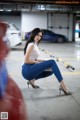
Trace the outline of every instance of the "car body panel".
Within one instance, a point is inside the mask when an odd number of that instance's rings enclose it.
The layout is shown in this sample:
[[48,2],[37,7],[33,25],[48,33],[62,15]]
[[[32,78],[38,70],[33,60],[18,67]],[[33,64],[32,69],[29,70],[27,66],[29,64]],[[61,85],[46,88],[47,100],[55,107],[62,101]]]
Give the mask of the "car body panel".
[[10,47],[15,46],[21,43],[22,42],[21,39],[20,32],[16,27],[14,24],[9,24],[9,28],[8,28],[6,33],[6,37],[10,45]]

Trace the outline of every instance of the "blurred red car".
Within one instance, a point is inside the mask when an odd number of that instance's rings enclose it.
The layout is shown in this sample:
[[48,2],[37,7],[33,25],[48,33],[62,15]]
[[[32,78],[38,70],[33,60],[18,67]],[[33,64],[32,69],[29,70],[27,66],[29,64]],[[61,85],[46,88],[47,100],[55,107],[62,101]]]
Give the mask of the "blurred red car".
[[28,115],[26,110],[26,106],[24,98],[22,94],[22,92],[18,86],[10,76],[9,77],[8,71],[6,65],[6,58],[10,50],[7,45],[3,40],[4,35],[5,36],[8,25],[8,24],[4,22],[0,22],[0,120],[6,119],[7,120],[28,120]]

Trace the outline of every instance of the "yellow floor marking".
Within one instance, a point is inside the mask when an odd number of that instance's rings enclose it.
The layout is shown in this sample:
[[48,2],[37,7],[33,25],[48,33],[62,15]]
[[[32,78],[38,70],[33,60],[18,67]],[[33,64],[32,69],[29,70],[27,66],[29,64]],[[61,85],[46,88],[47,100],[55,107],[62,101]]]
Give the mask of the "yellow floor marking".
[[[80,72],[60,72],[64,75],[79,75],[80,73]],[[18,75],[17,72],[13,72],[8,74],[11,76],[22,76],[21,73],[18,72]]]
[[63,75],[79,75],[80,73],[80,72],[62,72]]

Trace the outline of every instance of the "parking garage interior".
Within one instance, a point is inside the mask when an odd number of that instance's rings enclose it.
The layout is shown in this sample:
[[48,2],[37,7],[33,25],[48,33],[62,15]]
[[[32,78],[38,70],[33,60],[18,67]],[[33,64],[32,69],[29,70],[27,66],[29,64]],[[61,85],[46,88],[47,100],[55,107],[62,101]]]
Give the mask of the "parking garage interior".
[[[0,1],[0,21],[3,21],[9,23],[14,23],[16,27],[20,30],[21,34],[21,44],[14,46],[10,47],[10,52],[6,60],[7,69],[9,74],[15,82],[19,87],[23,95],[26,105],[27,113],[30,120],[80,120],[80,64],[80,12],[80,1],[78,0],[73,1],[69,0],[68,1],[52,0],[2,0],[4,1]],[[61,43],[45,42],[41,42],[39,46],[41,54],[40,59],[54,59],[58,65],[63,76],[65,82],[72,93],[72,95],[70,96],[65,96],[63,92],[59,95],[59,86],[58,81],[57,81],[55,76],[53,75],[49,77],[40,79],[36,81],[36,84],[40,86],[40,88],[38,89],[33,89],[30,85],[29,89],[27,85],[27,80],[24,79],[21,74],[21,69],[24,59],[24,55],[23,51],[26,40],[25,39],[25,34],[30,31],[34,28],[35,28],[38,27],[42,29],[47,29],[52,31],[56,33],[65,35],[68,39],[68,43]],[[71,67],[70,68],[66,67],[66,65],[70,65]],[[56,59],[57,57],[59,60],[58,62]]]

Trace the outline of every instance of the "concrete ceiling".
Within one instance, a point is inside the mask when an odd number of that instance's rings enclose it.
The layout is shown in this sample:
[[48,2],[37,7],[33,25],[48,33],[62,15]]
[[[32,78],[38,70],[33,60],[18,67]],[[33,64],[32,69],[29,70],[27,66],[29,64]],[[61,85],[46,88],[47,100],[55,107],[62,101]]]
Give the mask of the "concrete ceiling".
[[56,4],[69,5],[75,5],[75,4],[79,5],[80,4],[80,0],[0,0],[1,3],[24,3],[31,4],[29,3],[34,4]]
[[56,1],[59,2],[57,1],[61,1],[59,0],[0,0],[2,3],[25,3],[29,4],[29,3],[33,4],[37,3],[38,4],[56,4]]
[[79,0],[75,0],[75,2],[71,3],[73,2],[69,3],[69,2],[70,1],[72,0],[67,0],[69,1],[67,2],[65,1],[67,3],[61,2],[65,0],[0,0],[0,11],[6,11],[10,10],[13,11],[31,11],[29,12],[34,11],[41,12],[42,10],[42,12],[46,11],[53,12],[61,12],[66,13],[64,12],[71,13],[75,14],[73,13],[80,14],[80,2]]

